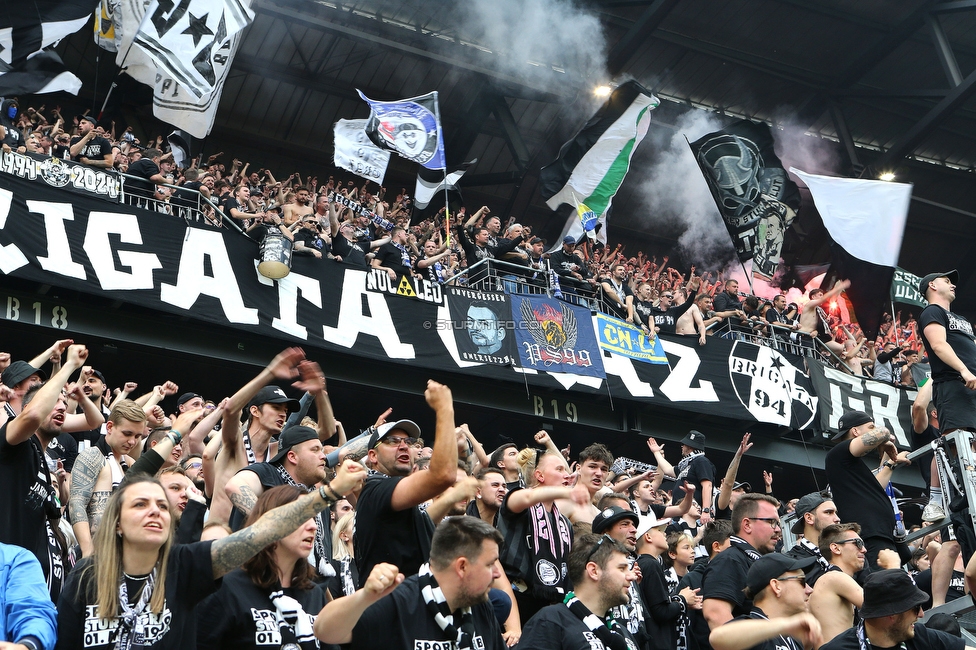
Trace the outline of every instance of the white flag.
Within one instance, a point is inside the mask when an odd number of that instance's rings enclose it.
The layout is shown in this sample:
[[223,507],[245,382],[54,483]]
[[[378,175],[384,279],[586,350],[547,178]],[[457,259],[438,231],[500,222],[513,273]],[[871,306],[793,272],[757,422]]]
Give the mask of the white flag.
[[391,153],[374,145],[365,133],[366,120],[347,120],[339,119],[334,126],[334,163],[336,167],[347,170],[382,186]]
[[[210,55],[214,81],[213,89],[197,97],[164,70],[157,68],[156,63],[142,48],[132,46],[143,18],[150,23],[153,15],[145,16],[148,12],[142,0],[122,0],[119,7],[115,27],[119,46],[116,63],[131,77],[154,88],[153,112],[156,117],[200,139],[205,138],[212,128],[222,89],[241,38],[240,30],[220,43],[214,42]],[[213,12],[213,0],[180,0],[180,7],[185,5],[191,8],[195,17],[201,3],[205,11],[209,5]],[[242,0],[233,3],[243,5],[248,15],[253,15],[248,6],[251,0]],[[216,6],[222,10],[232,0],[221,0]],[[193,40],[191,32],[183,37]],[[156,5],[154,1],[148,9]]]

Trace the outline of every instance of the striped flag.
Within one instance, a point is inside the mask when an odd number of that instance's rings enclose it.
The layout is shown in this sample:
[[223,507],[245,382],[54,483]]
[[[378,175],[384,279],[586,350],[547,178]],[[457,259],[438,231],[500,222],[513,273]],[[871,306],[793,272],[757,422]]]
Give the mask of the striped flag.
[[[556,160],[543,168],[540,173],[540,192],[550,208],[558,212],[563,204],[574,209],[577,201],[586,205],[597,218],[604,218],[629,169],[634,152],[646,134],[650,123],[650,111],[659,106],[659,100],[635,81],[628,81],[615,89],[601,108],[586,123],[573,139],[563,145]],[[582,223],[576,215],[571,214],[567,220],[566,229]]]
[[98,0],[54,0],[42,3],[12,2],[6,3],[0,14],[0,95],[9,95],[54,92],[63,90],[75,94],[80,90],[81,80],[66,70],[62,61],[53,51],[45,49],[84,27],[98,3]]
[[447,191],[460,192],[457,184],[468,168],[477,163],[477,157],[473,160],[448,169],[446,175],[440,170],[429,170],[422,166],[418,172],[417,180],[414,197],[414,206],[421,210],[427,207],[430,202],[435,199],[437,194]]

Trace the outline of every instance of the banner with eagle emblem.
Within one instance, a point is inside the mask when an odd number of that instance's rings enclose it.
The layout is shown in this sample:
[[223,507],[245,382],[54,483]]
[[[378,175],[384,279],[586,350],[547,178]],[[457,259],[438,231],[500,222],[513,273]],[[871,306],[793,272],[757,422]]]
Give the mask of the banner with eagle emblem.
[[559,372],[603,378],[606,376],[602,360],[602,353],[596,338],[589,309],[572,305],[563,301],[541,297],[526,297],[511,295],[513,319],[516,323],[515,333],[522,367],[548,372]]

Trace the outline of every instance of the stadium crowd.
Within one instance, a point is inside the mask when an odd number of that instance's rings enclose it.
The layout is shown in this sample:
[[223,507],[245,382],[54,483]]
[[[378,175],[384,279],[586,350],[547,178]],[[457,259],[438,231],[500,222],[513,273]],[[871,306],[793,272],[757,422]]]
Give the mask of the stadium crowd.
[[[525,449],[509,443],[487,452],[470,426],[455,422],[451,388],[430,380],[424,398],[437,419],[434,432],[384,411],[367,430],[348,437],[331,404],[323,371],[298,348],[285,349],[230,397],[206,396],[164,381],[142,395],[132,382],[113,390],[83,344],[61,339],[29,361],[0,352],[0,558],[3,642],[12,650],[228,647],[303,650],[346,645],[353,648],[658,650],[776,648],[962,648],[962,639],[921,616],[925,609],[968,594],[976,578],[972,548],[951,538],[949,526],[910,545],[889,483],[893,469],[910,463],[889,432],[860,411],[844,412],[825,465],[831,492],[773,497],[773,475],[764,472],[761,492],[738,477],[739,462],[752,446],[747,433],[723,475],[708,458],[707,435],[693,429],[670,454],[652,437],[641,468],[595,441],[573,458],[544,430]],[[781,295],[768,302],[739,293],[736,279],[717,273],[682,273],[655,259],[567,239],[545,259],[547,244],[515,221],[505,224],[488,210],[415,219],[405,188],[390,204],[386,190],[332,177],[323,184],[294,174],[283,182],[236,160],[226,169],[217,156],[179,171],[160,137],[144,150],[129,131],[119,137],[82,115],[68,134],[60,117],[49,132],[40,108],[10,115],[8,99],[3,146],[114,168],[144,180],[132,187],[133,200],[148,206],[180,200],[180,188],[196,189],[258,240],[272,232],[295,241],[297,253],[444,282],[482,258],[503,259],[584,289],[601,285],[612,312],[647,329],[706,337],[707,320],[726,319],[773,339],[799,333],[818,337],[860,371],[897,384],[915,380],[903,369],[921,337],[913,320],[889,322],[878,341],[868,342],[830,306],[848,284],[812,291],[802,310]],[[937,436],[939,415],[930,405],[932,381],[921,387],[916,428]],[[923,278],[922,294],[948,291],[952,273]],[[943,495],[931,486],[928,524],[944,519]],[[976,388],[976,376],[956,370],[967,389]],[[305,395],[295,400],[281,386],[288,384]],[[798,541],[784,545],[785,524]]]

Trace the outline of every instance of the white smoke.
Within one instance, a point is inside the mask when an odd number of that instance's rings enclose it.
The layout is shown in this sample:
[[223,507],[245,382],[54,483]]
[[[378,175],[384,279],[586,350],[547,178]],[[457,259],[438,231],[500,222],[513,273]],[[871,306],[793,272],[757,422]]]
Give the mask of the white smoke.
[[653,231],[656,224],[676,222],[684,229],[679,239],[679,246],[685,258],[702,270],[715,270],[722,267],[734,253],[730,237],[699,167],[688,144],[708,133],[721,129],[725,125],[717,115],[701,110],[691,110],[678,118],[672,138],[652,154],[653,164],[638,191],[646,200],[646,230]]
[[559,86],[577,87],[580,80],[603,81],[606,67],[606,43],[598,15],[581,7],[572,0],[465,0],[457,4],[458,37],[492,50],[491,65],[498,71],[525,81],[530,81],[549,89]]

